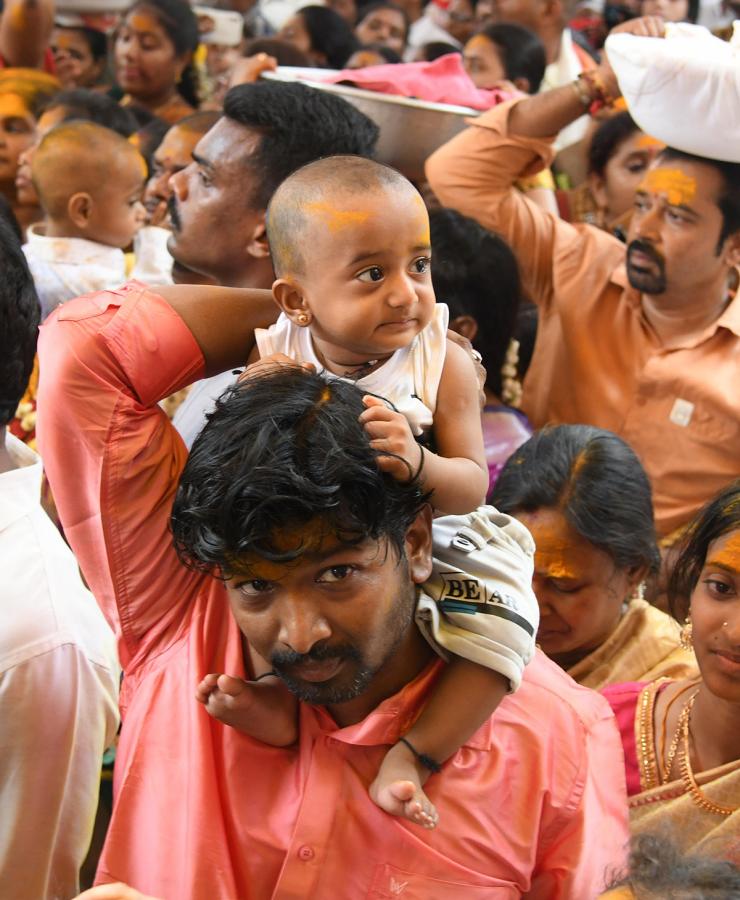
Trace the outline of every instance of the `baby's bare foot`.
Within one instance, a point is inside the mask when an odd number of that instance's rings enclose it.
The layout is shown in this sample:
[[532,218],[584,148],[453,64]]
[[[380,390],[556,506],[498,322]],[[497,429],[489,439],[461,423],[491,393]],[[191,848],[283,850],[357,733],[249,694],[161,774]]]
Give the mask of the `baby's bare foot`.
[[416,824],[428,829],[434,829],[438,822],[438,812],[423,790],[423,784],[429,774],[421,768],[417,760],[404,744],[398,743],[386,755],[376,778],[369,790],[370,796],[377,805],[390,814],[403,817]]
[[252,682],[226,675],[208,674],[199,684],[196,690],[196,699],[204,705],[209,714],[219,721],[262,742],[275,746],[289,746],[297,741],[297,701],[282,684],[275,679]]

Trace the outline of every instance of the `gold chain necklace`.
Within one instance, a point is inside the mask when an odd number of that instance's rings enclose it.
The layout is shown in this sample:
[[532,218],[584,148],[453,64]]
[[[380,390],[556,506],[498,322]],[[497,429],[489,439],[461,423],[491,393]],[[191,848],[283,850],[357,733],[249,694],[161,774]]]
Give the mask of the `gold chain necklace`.
[[689,743],[690,739],[689,728],[691,712],[698,690],[689,700],[680,715],[678,731],[682,733],[683,739],[682,754],[679,764],[682,780],[686,791],[697,805],[709,812],[724,816],[729,816],[736,812],[740,807],[726,807],[715,803],[705,796],[696,781],[691,767]]

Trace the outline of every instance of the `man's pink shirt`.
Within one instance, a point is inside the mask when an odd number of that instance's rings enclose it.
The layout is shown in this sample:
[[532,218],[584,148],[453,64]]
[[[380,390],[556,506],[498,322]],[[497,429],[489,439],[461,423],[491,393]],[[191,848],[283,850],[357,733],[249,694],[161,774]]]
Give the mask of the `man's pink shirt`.
[[407,900],[529,897],[550,900],[589,900],[600,892],[609,869],[622,863],[627,839],[627,811],[620,737],[605,699],[577,685],[541,654],[527,669],[521,689],[504,700],[494,716],[426,786],[440,813],[440,826],[430,833],[378,810],[366,792],[384,754],[415,718],[441,665],[435,663],[356,726],[339,729],[324,709],[301,705],[299,743],[288,750],[265,746],[213,720],[193,697],[201,676],[214,671],[246,676],[241,635],[231,615],[221,581],[186,569],[177,559],[168,525],[172,501],[188,452],[156,402],[205,373],[202,353],[184,322],[160,296],[136,282],[114,292],[99,292],[66,304],[42,327],[38,440],[64,528],[92,590],[116,632],[124,675],[121,698],[124,721],[115,769],[115,805],[97,881],[124,881],[146,893],[169,900],[314,900],[400,897]]

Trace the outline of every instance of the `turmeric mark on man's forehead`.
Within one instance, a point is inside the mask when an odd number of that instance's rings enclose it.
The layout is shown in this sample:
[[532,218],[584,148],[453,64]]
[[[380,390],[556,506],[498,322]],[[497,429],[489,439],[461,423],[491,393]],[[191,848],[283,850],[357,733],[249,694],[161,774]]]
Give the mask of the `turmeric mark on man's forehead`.
[[360,225],[367,221],[371,215],[370,211],[354,210],[343,210],[326,201],[312,201],[305,205],[306,212],[315,213],[324,219],[330,232],[338,232],[354,226]]
[[639,189],[645,189],[655,194],[664,194],[668,203],[673,206],[689,205],[696,196],[696,182],[694,178],[677,169],[659,168],[648,171]]

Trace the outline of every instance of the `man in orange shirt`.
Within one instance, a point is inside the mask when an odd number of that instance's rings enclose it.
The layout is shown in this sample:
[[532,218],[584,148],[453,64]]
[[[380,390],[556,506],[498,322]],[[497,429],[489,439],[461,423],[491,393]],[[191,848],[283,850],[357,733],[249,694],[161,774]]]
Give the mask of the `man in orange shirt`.
[[[359,419],[362,397],[355,385],[329,384],[296,368],[246,382],[220,404],[190,455],[157,402],[196,377],[232,367],[245,358],[255,329],[272,321],[272,299],[268,292],[186,287],[151,290],[134,284],[71,301],[52,315],[42,330],[39,440],[62,521],[91,588],[116,630],[124,672],[121,700],[123,724],[116,762],[114,809],[97,881],[122,882],[162,900],[354,900],[359,897],[569,899],[598,895],[608,869],[621,863],[628,831],[621,747],[613,717],[602,697],[578,686],[539,652],[527,668],[521,686],[426,785],[440,813],[440,827],[431,833],[381,811],[367,793],[385,751],[418,715],[442,666],[411,621],[416,588],[429,573],[431,513],[415,482],[403,485],[380,472]],[[245,636],[304,701],[300,703],[298,743],[286,748],[262,744],[213,719],[194,698],[196,684],[209,671],[252,677]],[[173,527],[178,550],[195,568],[183,566],[174,547],[169,519],[176,496]]]
[[[699,158],[668,149],[658,156],[638,191],[626,248],[614,237],[589,225],[572,225],[543,212],[512,187],[515,180],[550,163],[552,136],[580,115],[591,101],[601,99],[600,81],[616,96],[619,87],[606,60],[595,77],[538,96],[500,106],[483,115],[428,160],[427,172],[431,186],[443,204],[455,208],[504,236],[517,254],[527,292],[539,308],[539,328],[532,363],[525,380],[522,407],[537,428],[549,422],[590,424],[617,432],[636,450],[652,481],[657,529],[665,537],[687,523],[700,506],[740,473],[740,301],[734,295],[740,251],[740,165]],[[640,19],[619,28],[652,37],[662,34],[661,20]]]

